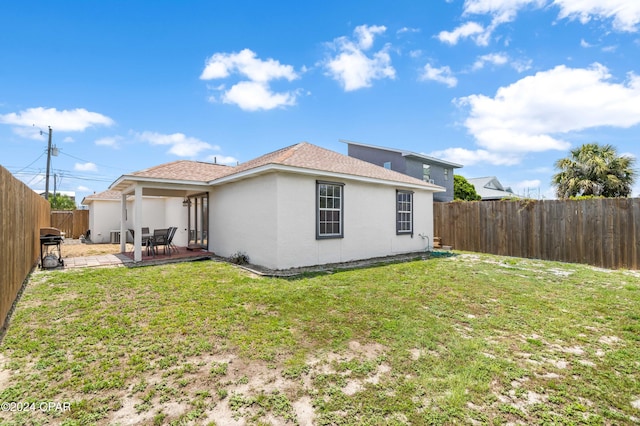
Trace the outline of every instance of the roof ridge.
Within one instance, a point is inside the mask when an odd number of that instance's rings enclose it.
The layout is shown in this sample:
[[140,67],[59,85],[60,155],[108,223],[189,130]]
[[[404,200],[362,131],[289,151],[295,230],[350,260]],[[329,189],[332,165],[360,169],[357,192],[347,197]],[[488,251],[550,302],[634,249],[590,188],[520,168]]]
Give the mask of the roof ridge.
[[150,172],[158,169],[177,164],[182,163],[195,163],[211,166],[234,167],[224,164],[216,163],[204,161],[183,159],[171,161],[139,170],[135,171],[131,173],[133,175]]
[[284,152],[278,157],[278,161],[275,162],[279,163],[283,162],[285,161],[296,153],[296,152],[304,143],[305,142],[301,142],[290,146],[284,149]]

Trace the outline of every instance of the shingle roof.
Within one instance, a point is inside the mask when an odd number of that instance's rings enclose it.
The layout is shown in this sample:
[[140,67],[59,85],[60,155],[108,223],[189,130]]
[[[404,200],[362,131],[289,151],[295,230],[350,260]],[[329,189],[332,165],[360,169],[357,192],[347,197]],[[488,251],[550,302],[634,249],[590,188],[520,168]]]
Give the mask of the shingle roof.
[[[438,191],[443,188],[415,178],[345,155],[306,142],[302,142],[264,155],[236,166],[228,166],[217,164],[183,160],[163,164],[122,176],[123,181],[139,178],[197,182],[202,183],[212,183],[221,178],[230,177],[245,172],[251,173],[253,169],[271,165],[277,165],[316,171],[320,174],[328,172],[386,181],[396,182],[420,186]],[[119,185],[112,184],[113,189]],[[120,194],[116,189],[115,193]]]
[[427,187],[441,189],[439,187],[401,173],[386,169],[368,162],[344,155],[306,142],[302,142],[273,152],[241,164],[230,169],[227,176],[229,176],[270,164],[288,166],[313,170],[321,172],[330,172],[389,181],[399,182]]
[[136,176],[152,178],[178,180],[197,181],[210,181],[229,173],[233,168],[225,165],[185,160],[180,160],[163,164],[135,172],[130,175]]
[[474,186],[478,195],[480,195],[483,200],[495,200],[510,197],[521,198],[521,197],[513,193],[510,188],[504,188],[495,176],[488,176],[490,177],[472,178],[466,180]]
[[120,200],[121,196],[122,195],[120,191],[110,190],[106,190],[99,193],[95,193],[87,196],[83,198],[82,204],[85,204],[85,201],[104,200]]

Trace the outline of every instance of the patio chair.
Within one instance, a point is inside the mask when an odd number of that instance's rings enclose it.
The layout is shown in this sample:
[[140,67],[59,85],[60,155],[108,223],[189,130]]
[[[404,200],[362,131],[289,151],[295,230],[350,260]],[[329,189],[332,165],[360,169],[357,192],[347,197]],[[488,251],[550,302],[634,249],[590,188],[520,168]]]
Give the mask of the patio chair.
[[171,250],[169,241],[169,237],[171,228],[166,229],[158,229],[154,230],[153,237],[153,244],[155,253],[157,254],[157,250],[159,246],[163,246],[163,254],[167,255],[167,246],[169,249],[168,251],[171,256]]
[[[147,255],[149,255],[150,250],[153,246],[149,240],[150,239],[149,228],[142,228],[142,238],[141,245],[147,248]],[[135,237],[134,230],[132,229],[128,229],[132,237],[133,243],[132,242],[133,246],[131,252],[132,256],[135,250]]]
[[170,228],[168,239],[169,250],[174,250],[177,254],[178,252],[178,247],[173,243],[173,239],[176,232],[178,228],[176,227],[170,227],[169,230]]

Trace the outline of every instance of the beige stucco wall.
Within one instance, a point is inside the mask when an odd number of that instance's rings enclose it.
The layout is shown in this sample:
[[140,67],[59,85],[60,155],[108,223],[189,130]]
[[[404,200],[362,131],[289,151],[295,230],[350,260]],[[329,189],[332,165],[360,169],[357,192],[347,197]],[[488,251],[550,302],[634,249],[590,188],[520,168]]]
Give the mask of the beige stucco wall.
[[[414,235],[396,235],[395,224],[396,190],[405,188],[315,176],[285,173],[272,173],[216,187],[212,190],[210,222],[211,230],[210,249],[220,256],[229,256],[238,251],[246,252],[252,263],[276,269],[341,262],[424,250],[433,237],[432,192],[414,190]],[[316,179],[344,183],[344,238],[316,240]],[[429,238],[420,238],[421,233]]]

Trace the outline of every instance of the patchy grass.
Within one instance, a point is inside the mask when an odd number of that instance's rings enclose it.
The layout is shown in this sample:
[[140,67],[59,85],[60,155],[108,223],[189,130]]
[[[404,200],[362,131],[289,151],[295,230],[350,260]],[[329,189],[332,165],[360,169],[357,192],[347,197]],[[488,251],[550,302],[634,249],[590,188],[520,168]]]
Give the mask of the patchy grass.
[[43,272],[34,274],[16,310],[0,350],[0,402],[70,402],[70,410],[0,411],[1,424],[219,424],[413,425],[430,423],[619,424],[640,422],[640,275],[627,271],[607,271],[584,266],[462,253],[456,256],[286,279],[257,278],[224,263],[202,262],[128,269],[122,268]]

